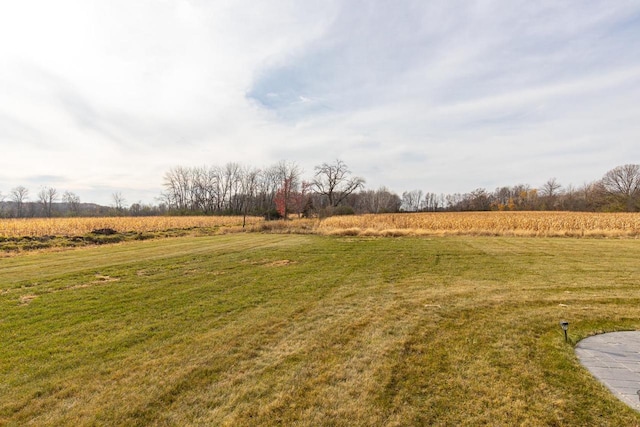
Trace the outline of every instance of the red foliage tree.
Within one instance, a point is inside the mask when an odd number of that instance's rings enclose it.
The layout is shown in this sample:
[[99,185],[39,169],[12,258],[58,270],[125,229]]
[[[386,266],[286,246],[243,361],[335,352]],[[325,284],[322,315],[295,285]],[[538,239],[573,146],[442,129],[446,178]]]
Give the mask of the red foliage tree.
[[287,219],[288,215],[290,211],[291,199],[291,179],[285,179],[282,186],[276,191],[274,202],[277,210],[281,217]]
[[290,179],[285,179],[282,186],[277,191],[275,195],[274,201],[277,211],[282,217],[286,219],[290,213],[295,213],[300,217],[305,208],[308,204],[309,200],[309,195],[312,185],[311,183],[303,182],[301,187],[301,191],[294,191],[292,184]]

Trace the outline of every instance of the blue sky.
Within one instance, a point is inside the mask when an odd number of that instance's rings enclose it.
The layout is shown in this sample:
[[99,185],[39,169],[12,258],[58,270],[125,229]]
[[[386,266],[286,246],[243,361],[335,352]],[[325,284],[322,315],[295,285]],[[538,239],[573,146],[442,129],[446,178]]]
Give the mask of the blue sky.
[[33,200],[42,185],[77,192],[82,200],[110,204],[112,192],[121,192],[128,202],[152,202],[162,189],[162,175],[170,168],[236,162],[262,167],[284,159],[297,162],[310,178],[315,165],[341,158],[374,189],[384,185],[399,193],[406,190],[453,193],[525,183],[537,187],[553,176],[563,185],[578,185],[600,178],[607,170],[622,164],[640,162],[640,1],[519,1],[349,1],[59,0],[23,0],[0,5],[0,193],[5,195],[18,184],[30,188]]

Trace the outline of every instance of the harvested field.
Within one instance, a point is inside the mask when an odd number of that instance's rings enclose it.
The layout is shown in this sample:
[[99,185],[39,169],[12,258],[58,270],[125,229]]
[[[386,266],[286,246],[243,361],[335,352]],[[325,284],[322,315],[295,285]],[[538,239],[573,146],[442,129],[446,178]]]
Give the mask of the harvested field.
[[[153,217],[96,217],[33,219],[0,219],[0,238],[56,236],[75,236],[87,234],[95,230],[111,229],[121,233],[128,232],[155,232],[176,229],[201,228],[228,228],[241,227],[243,218],[238,216],[155,216]],[[258,217],[247,217],[247,224],[255,224],[263,220]]]
[[[318,234],[333,235],[389,236],[424,235],[436,236],[457,235],[540,237],[636,237],[640,235],[640,213],[597,213],[575,212],[546,212],[474,212],[432,213],[381,214],[347,216],[335,216],[320,220],[294,220],[287,223],[273,225],[274,230],[282,232],[289,231],[313,232]],[[271,224],[257,224],[256,227],[269,227]]]

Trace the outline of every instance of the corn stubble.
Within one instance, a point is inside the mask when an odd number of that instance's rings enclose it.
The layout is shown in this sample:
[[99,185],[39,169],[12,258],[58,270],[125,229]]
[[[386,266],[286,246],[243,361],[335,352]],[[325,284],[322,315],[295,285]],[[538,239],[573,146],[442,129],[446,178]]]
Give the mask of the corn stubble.
[[637,237],[640,233],[640,213],[602,213],[568,212],[457,212],[453,213],[378,214],[370,215],[330,217],[319,222],[316,227],[320,234],[388,236],[419,235],[457,235],[543,237]]
[[[118,232],[155,232],[176,229],[229,227],[242,227],[242,217],[236,216],[155,216],[153,217],[99,217],[16,219],[0,219],[0,237],[6,238],[23,237],[62,236],[72,236],[83,235],[99,229],[112,229]],[[252,225],[262,220],[258,217],[247,217],[247,224]]]
[[122,233],[129,232],[155,232],[180,229],[205,228],[216,228],[232,231],[248,230],[262,232],[365,236],[441,236],[456,235],[489,236],[552,237],[636,237],[640,235],[640,213],[539,212],[444,212],[440,213],[374,214],[347,216],[337,216],[321,219],[295,219],[288,221],[265,221],[259,217],[247,217],[247,227],[242,229],[242,216],[136,217],[72,218],[35,219],[0,219],[0,238],[56,236],[74,236],[86,234],[97,229],[110,228]]

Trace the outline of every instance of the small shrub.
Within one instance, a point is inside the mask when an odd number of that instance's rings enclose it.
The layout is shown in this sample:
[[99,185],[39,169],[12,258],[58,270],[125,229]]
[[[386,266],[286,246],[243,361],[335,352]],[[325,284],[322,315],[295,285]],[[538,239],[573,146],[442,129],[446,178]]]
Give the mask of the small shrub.
[[355,215],[355,211],[352,207],[344,205],[334,207],[330,207],[323,209],[319,211],[319,218],[325,218],[335,216],[342,216]]
[[334,208],[332,213],[334,216],[338,216],[355,215],[355,212],[353,208],[349,206],[346,206],[342,205],[344,206],[339,206]]
[[277,220],[282,219],[282,215],[276,209],[272,209],[270,210],[265,212],[264,215],[264,219],[267,221]]
[[99,229],[95,229],[90,233],[97,235],[113,235],[117,233],[117,231],[111,228],[103,228]]

